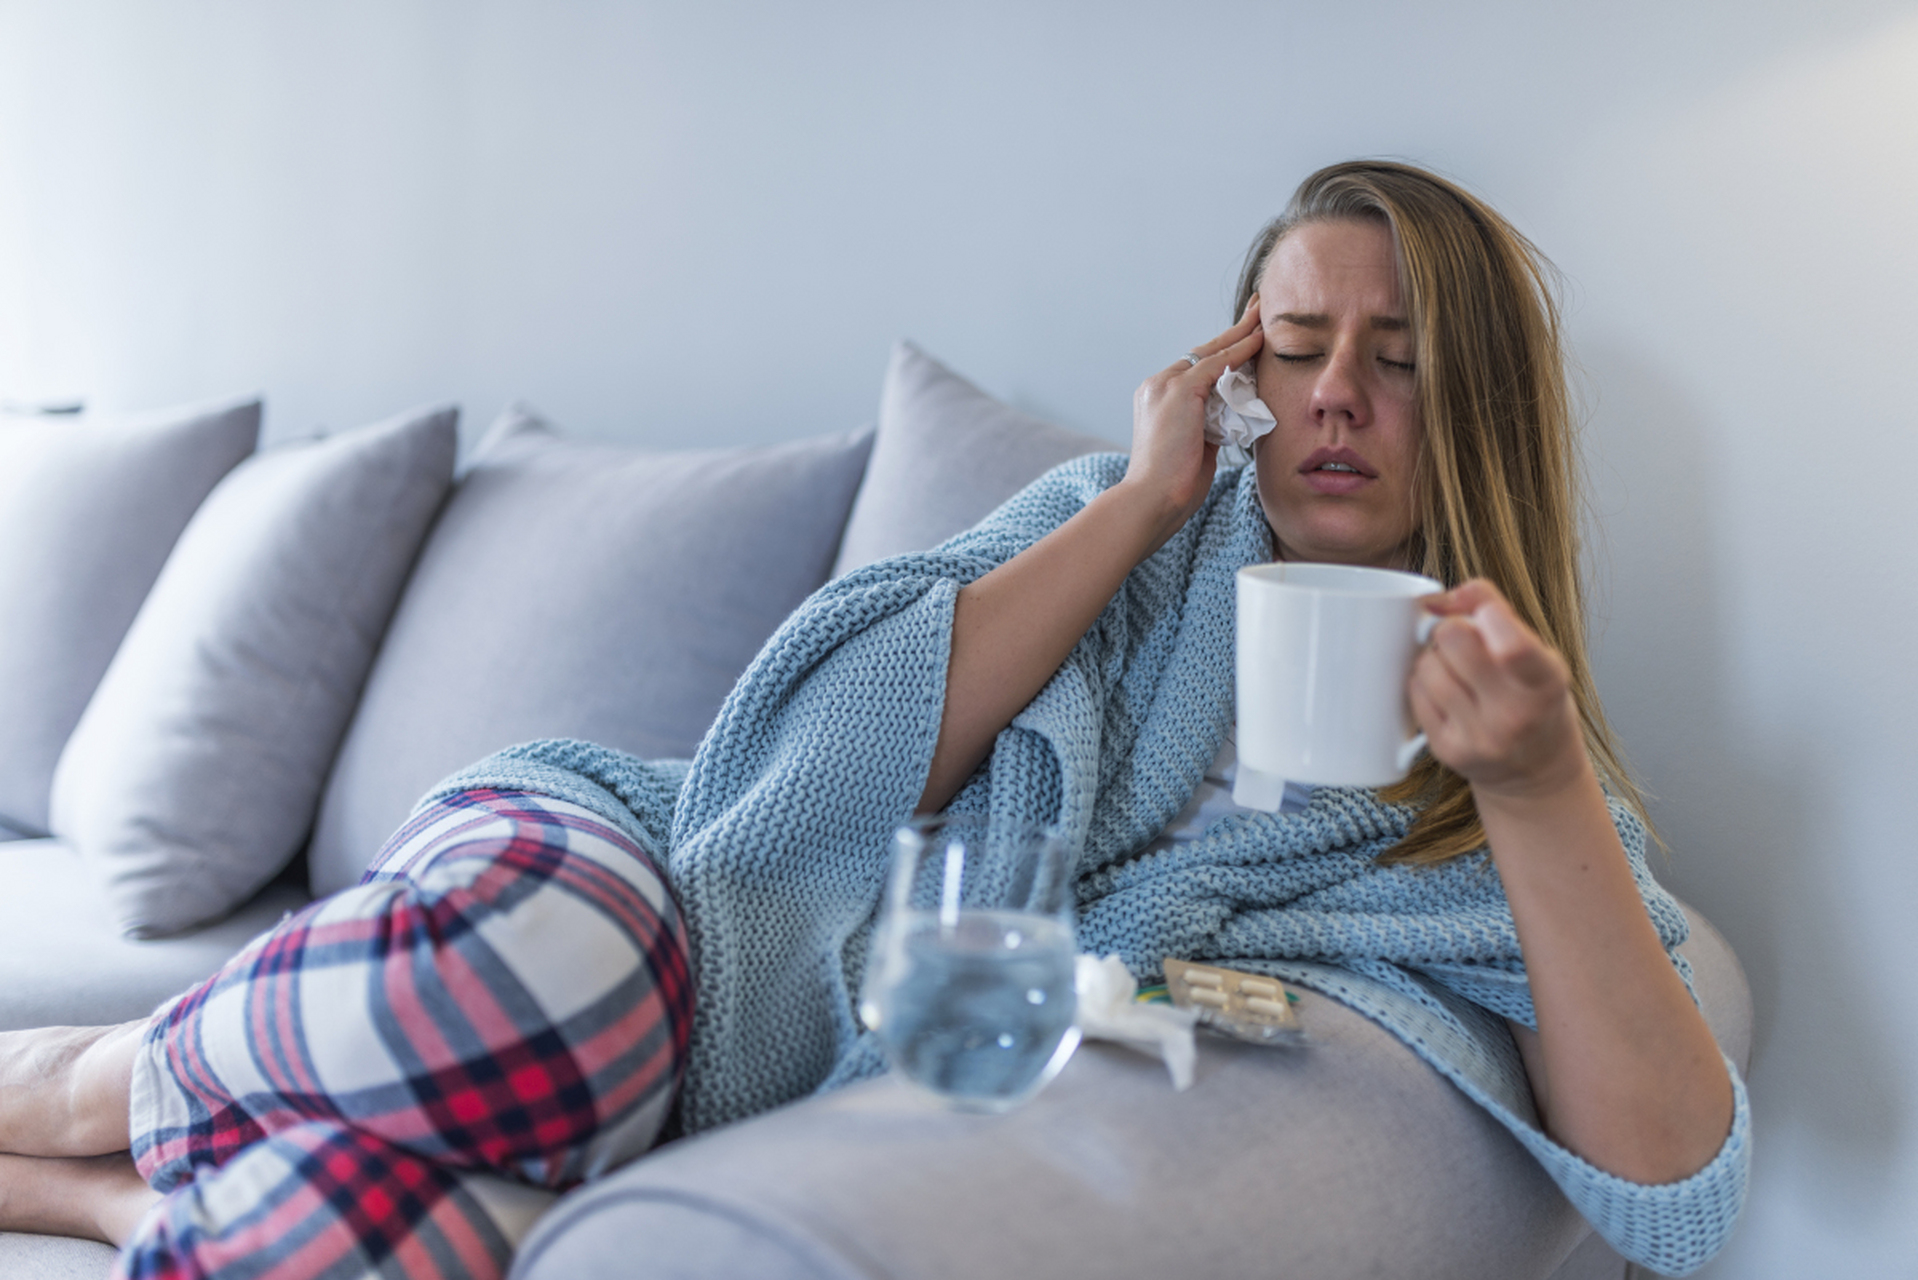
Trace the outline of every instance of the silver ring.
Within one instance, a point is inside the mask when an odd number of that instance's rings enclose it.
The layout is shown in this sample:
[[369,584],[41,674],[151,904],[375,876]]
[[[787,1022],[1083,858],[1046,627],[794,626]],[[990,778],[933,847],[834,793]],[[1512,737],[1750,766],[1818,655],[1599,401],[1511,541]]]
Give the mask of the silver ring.
[[1201,362],[1202,357],[1193,352],[1189,351],[1182,356],[1189,366],[1195,366]]

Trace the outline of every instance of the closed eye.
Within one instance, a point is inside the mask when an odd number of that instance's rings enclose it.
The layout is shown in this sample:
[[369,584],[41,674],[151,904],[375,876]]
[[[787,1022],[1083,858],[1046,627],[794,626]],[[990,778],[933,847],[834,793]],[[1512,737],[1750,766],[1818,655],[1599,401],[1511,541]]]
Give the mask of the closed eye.
[[1399,361],[1380,356],[1380,363],[1391,369],[1409,373],[1415,371],[1415,363],[1408,361]]
[[1300,354],[1279,352],[1275,350],[1271,354],[1278,360],[1289,363],[1306,363],[1320,358],[1320,353]]

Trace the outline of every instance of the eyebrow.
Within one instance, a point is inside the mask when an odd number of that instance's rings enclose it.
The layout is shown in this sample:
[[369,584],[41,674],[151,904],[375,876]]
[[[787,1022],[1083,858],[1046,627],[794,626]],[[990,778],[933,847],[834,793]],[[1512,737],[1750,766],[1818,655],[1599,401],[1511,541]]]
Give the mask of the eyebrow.
[[[1331,317],[1324,313],[1295,313],[1287,312],[1272,317],[1272,325],[1282,323],[1308,329],[1321,329],[1330,327]],[[1386,316],[1372,316],[1368,325],[1373,331],[1400,332],[1410,330],[1409,321],[1402,317]]]

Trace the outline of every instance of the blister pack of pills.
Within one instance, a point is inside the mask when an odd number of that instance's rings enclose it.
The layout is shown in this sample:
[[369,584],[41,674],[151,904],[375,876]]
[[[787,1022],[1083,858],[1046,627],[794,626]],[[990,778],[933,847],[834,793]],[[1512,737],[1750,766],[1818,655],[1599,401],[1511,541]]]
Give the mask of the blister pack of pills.
[[1200,1026],[1249,1043],[1272,1046],[1296,1046],[1306,1043],[1305,1033],[1294,1008],[1298,998],[1276,979],[1225,968],[1168,958],[1164,962],[1167,995],[1175,1006],[1196,1010]]

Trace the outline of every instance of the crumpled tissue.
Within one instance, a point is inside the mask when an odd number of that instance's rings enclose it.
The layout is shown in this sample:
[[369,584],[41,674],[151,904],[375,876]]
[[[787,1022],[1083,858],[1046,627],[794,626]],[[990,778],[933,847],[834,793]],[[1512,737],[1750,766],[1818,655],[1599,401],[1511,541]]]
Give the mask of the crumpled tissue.
[[1207,399],[1205,411],[1205,439],[1221,446],[1218,465],[1237,466],[1251,462],[1253,442],[1276,428],[1275,418],[1257,394],[1255,378],[1249,364],[1236,369],[1228,367],[1219,378]]
[[1111,1041],[1164,1061],[1176,1092],[1185,1090],[1192,1084],[1196,1055],[1194,1033],[1197,1011],[1164,1004],[1145,1004],[1136,1002],[1137,984],[1117,954],[1099,958],[1083,954],[1076,958],[1075,979],[1079,1026],[1083,1037]]

